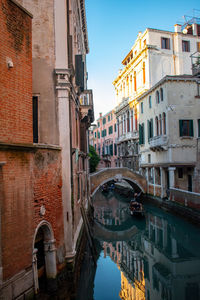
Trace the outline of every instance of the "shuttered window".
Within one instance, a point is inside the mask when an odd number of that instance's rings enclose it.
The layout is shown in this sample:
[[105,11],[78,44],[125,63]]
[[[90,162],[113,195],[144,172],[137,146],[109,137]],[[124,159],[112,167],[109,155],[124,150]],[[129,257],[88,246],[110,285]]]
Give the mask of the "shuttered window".
[[113,126],[110,126],[109,129],[109,134],[112,134],[113,132]]
[[193,129],[193,120],[179,120],[179,128],[180,136],[194,136]]
[[148,138],[148,142],[153,136],[153,119],[149,119],[151,120],[147,120],[147,126]]
[[33,96],[32,101],[33,118],[33,143],[38,143],[38,96]]
[[139,125],[139,142],[140,146],[142,143],[143,145],[145,141],[144,128],[144,123],[140,124]]

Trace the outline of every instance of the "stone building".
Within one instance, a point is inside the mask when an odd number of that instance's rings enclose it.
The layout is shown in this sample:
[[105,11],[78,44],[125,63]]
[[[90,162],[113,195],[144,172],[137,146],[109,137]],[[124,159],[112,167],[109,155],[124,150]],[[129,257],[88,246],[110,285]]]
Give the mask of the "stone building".
[[[200,135],[200,111],[199,107],[200,91],[200,82],[199,78],[188,75],[182,75],[178,76],[166,76],[145,93],[137,99],[139,110],[139,133],[140,155],[140,171],[147,178],[148,188],[148,193],[163,198],[167,196],[166,192],[169,188],[174,201],[178,196],[183,199],[188,197],[188,201],[187,205],[194,208],[200,208],[199,202],[192,198],[197,196],[200,191],[199,176],[200,172],[198,160],[198,142]],[[184,192],[184,196],[178,195],[178,191]]]
[[56,288],[56,279],[69,262],[74,262],[83,223],[80,211],[81,204],[87,208],[90,195],[88,177],[88,129],[93,119],[93,106],[92,91],[87,89],[87,74],[85,58],[89,50],[88,43],[84,0],[71,1],[57,0],[52,1],[2,0],[0,8],[0,32],[3,43],[0,43],[0,73],[1,79],[0,92],[2,101],[0,115],[0,216],[1,223],[0,232],[0,289],[1,299],[14,299],[18,297],[28,297],[38,292],[46,281],[47,288]]
[[115,110],[118,127],[118,145],[119,161],[118,166],[123,166],[138,170],[138,121],[139,115],[137,98],[141,96],[145,92],[152,87],[166,75],[171,75],[192,74],[191,65],[191,54],[200,50],[200,20],[195,18],[183,26],[176,24],[174,27],[175,31],[173,32],[148,28],[143,32],[139,32],[136,40],[130,51],[122,62],[123,67],[116,78],[113,82],[115,88],[117,105]]
[[94,147],[101,159],[98,165],[98,169],[110,167],[116,167],[117,151],[116,141],[117,135],[117,127],[115,115],[114,110],[113,110],[111,111],[110,111],[104,115],[100,114],[98,119],[97,120],[97,125],[93,127],[93,128],[90,135],[90,142]]

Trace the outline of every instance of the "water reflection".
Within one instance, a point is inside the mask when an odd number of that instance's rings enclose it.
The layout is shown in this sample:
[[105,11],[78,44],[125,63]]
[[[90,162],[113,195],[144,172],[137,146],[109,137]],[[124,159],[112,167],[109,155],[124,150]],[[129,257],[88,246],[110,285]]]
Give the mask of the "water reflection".
[[[134,300],[174,300],[185,299],[200,300],[200,251],[199,230],[196,228],[175,217],[149,205],[145,205],[146,213],[145,220],[138,219],[130,216],[128,209],[128,202],[121,198],[117,199],[116,195],[112,193],[107,196],[97,193],[94,203],[94,214],[96,221],[95,228],[95,232],[103,250],[103,256],[101,255],[98,263],[102,260],[109,257],[116,265],[116,272],[120,272],[121,280],[121,287],[118,287],[119,293],[119,299]],[[94,294],[96,296],[95,288],[99,290],[103,289],[103,280],[101,277],[101,282],[95,281]],[[115,282],[111,276],[110,280],[113,286],[117,286]],[[99,295],[93,300],[99,299],[106,300]],[[108,299],[117,299],[111,297]],[[100,283],[101,289],[98,288]]]

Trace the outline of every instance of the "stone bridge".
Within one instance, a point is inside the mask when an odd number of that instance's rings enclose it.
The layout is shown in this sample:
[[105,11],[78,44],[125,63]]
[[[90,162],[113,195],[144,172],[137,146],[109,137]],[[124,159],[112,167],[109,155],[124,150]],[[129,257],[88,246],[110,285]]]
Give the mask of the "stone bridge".
[[91,174],[90,177],[91,192],[91,196],[93,196],[96,192],[103,184],[113,180],[119,183],[122,179],[127,181],[136,191],[140,191],[140,190],[144,193],[148,192],[147,191],[147,185],[146,178],[139,174],[135,172],[134,172],[128,168],[106,168]]

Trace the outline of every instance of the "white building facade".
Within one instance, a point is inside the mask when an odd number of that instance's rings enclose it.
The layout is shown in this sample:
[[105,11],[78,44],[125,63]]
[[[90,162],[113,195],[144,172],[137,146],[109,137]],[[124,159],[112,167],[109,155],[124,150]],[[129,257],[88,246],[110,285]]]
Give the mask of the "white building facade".
[[140,155],[140,171],[147,178],[148,186],[148,193],[162,198],[167,197],[167,189],[171,190],[175,189],[196,193],[200,192],[199,178],[198,153],[198,146],[200,134],[200,113],[199,102],[200,96],[199,92],[200,80],[191,76],[186,76],[166,76],[145,93],[141,97],[137,99],[139,110],[139,133]]
[[148,28],[143,33],[139,32],[138,36],[132,48],[122,62],[123,68],[119,73],[117,77],[113,82],[116,94],[117,106],[115,111],[118,125],[118,154],[119,152],[118,166],[128,167],[138,171],[138,128],[139,111],[137,99],[140,96],[151,88],[166,75],[171,75],[192,74],[191,63],[191,54],[200,50],[200,25],[195,22],[187,30],[186,34],[183,33],[181,25],[176,24],[174,28],[174,32],[160,30]]

